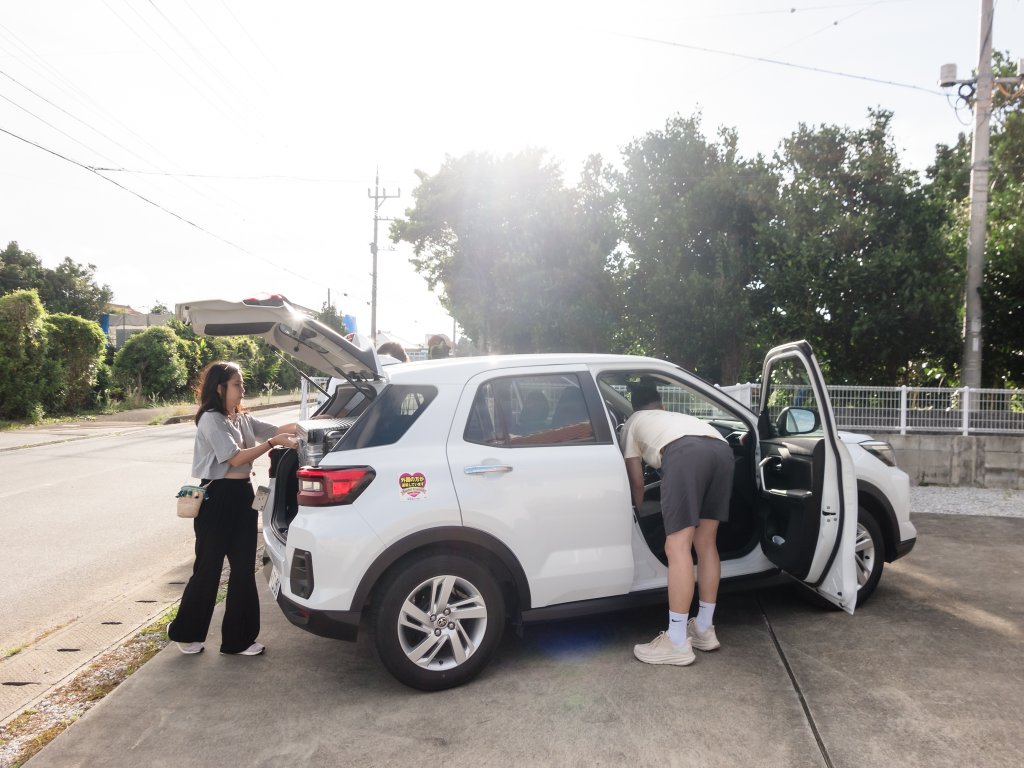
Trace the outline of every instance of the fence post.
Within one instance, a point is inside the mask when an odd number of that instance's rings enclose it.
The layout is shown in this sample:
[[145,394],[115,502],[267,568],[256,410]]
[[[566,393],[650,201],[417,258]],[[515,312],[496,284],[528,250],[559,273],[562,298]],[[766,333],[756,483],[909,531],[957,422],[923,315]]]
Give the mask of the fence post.
[[899,423],[900,435],[906,435],[907,431],[907,423],[908,419],[907,408],[907,399],[908,389],[907,385],[902,385],[900,389],[900,410]]
[[963,395],[961,399],[962,417],[962,435],[967,436],[969,432],[970,393],[970,387],[962,387]]

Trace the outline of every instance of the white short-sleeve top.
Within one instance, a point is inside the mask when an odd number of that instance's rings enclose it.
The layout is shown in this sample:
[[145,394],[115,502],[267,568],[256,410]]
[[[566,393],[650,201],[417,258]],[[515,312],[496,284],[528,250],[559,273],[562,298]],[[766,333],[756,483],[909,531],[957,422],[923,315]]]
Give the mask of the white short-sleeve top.
[[228,462],[241,449],[254,447],[257,443],[273,437],[279,429],[276,425],[257,419],[246,413],[240,413],[231,418],[213,409],[202,414],[199,420],[194,448],[192,474],[195,478],[212,480],[224,478],[229,470],[239,473],[252,473],[252,463],[231,468]]
[[715,438],[726,441],[714,427],[698,418],[686,414],[658,409],[642,409],[634,412],[626,421],[624,427],[624,444],[623,449],[624,459],[642,457],[647,464],[657,469],[661,467],[662,459],[661,451],[670,443],[685,436],[699,436]]

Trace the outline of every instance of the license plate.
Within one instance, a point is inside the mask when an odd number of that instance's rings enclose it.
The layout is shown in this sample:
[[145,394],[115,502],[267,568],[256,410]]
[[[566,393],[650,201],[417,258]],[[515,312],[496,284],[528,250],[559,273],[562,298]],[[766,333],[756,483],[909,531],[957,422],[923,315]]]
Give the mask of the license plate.
[[261,486],[257,489],[257,491],[251,508],[258,512],[262,512],[265,505],[269,497],[269,488]]
[[272,567],[269,578],[269,587],[276,601],[280,592],[280,578],[277,570]]

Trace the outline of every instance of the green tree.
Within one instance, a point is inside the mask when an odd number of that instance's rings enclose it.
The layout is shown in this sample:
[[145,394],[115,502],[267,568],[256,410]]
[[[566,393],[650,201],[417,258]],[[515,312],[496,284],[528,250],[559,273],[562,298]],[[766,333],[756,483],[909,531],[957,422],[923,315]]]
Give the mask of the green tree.
[[349,331],[345,325],[343,317],[335,305],[324,302],[320,311],[316,313],[316,319],[343,335],[347,335]]
[[96,321],[113,298],[113,293],[108,285],[99,286],[95,281],[95,266],[91,264],[84,266],[78,264],[66,257],[54,270],[45,270],[40,288],[40,298],[49,311],[55,313],[61,312],[75,315]]
[[783,179],[779,211],[763,230],[765,260],[755,284],[759,287],[756,305],[770,336],[778,338],[806,337],[814,344],[835,383],[886,384],[913,379],[916,371],[949,364],[957,352],[957,316],[962,284],[961,267],[948,258],[940,238],[945,212],[923,192],[916,174],[901,167],[890,131],[891,112],[869,111],[870,126],[858,129],[827,125],[812,128],[804,125],[783,142],[774,162]]
[[179,352],[179,339],[172,330],[164,326],[152,326],[139,333],[132,335],[114,357],[113,372],[126,391],[134,390],[146,397],[165,399],[173,399],[185,393],[188,381],[187,368]]
[[16,241],[11,241],[0,254],[0,295],[5,295],[18,290],[38,289],[42,280],[43,268],[39,259],[32,252],[20,250]]
[[46,366],[46,346],[45,311],[35,290],[18,290],[0,297],[0,371],[5,372],[0,378],[0,417],[15,419],[28,417],[37,418],[42,415],[44,403],[47,397],[48,382],[44,373]]
[[97,323],[74,315],[60,313],[48,315],[45,319],[48,358],[53,372],[49,379],[50,393],[59,393],[52,404],[55,411],[74,413],[90,406],[97,380],[97,374],[103,360],[106,337]]
[[663,130],[653,131],[627,145],[623,153],[624,167],[618,180],[626,247],[617,271],[624,297],[627,331],[623,338],[629,349],[673,360],[712,380],[734,382],[753,374],[758,323],[750,307],[754,279],[758,273],[760,223],[770,217],[776,197],[777,181],[761,158],[743,160],[738,155],[736,133],[721,129],[717,142],[707,140],[701,130],[700,118],[676,116],[668,120]]
[[23,289],[36,289],[47,312],[72,314],[96,321],[114,296],[108,285],[98,285],[95,280],[95,266],[91,264],[83,266],[66,257],[55,269],[44,268],[33,252],[20,250],[16,241],[11,241],[0,255],[0,295]]
[[594,226],[592,199],[564,187],[559,166],[546,160],[541,150],[526,150],[501,158],[478,153],[447,159],[434,176],[418,171],[419,183],[413,194],[416,204],[391,226],[391,239],[413,244],[413,263],[432,289],[441,286],[441,303],[483,350],[510,352],[607,349],[612,326],[592,320],[610,314],[611,277],[607,270],[608,253],[615,243],[602,240],[605,230]]

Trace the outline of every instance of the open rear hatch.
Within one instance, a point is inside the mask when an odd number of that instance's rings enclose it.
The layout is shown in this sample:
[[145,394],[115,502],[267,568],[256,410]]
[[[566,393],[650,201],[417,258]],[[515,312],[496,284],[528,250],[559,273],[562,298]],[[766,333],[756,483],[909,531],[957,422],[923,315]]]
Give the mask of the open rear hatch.
[[381,362],[373,347],[364,340],[351,341],[330,327],[311,317],[309,313],[290,304],[285,297],[271,296],[235,302],[215,299],[181,303],[175,306],[176,316],[181,322],[191,326],[197,334],[213,336],[259,336],[273,347],[331,376],[349,379],[382,379]]

